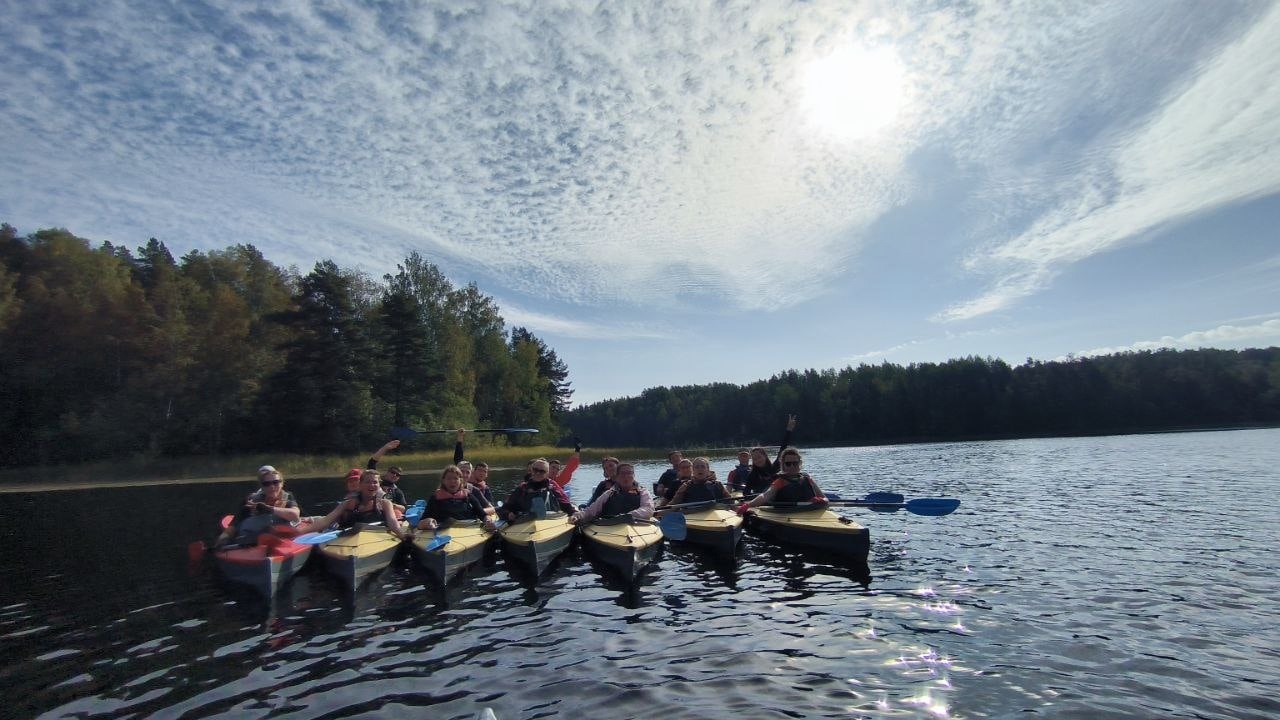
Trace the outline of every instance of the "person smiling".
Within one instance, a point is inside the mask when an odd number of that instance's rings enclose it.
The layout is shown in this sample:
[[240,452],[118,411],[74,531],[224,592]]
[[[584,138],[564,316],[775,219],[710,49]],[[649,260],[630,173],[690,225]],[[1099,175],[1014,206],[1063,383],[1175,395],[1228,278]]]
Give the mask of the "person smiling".
[[818,485],[808,473],[802,471],[802,457],[795,447],[786,447],[780,454],[778,460],[781,466],[781,471],[774,479],[766,491],[749,502],[741,504],[737,509],[739,514],[746,513],[750,508],[775,502],[784,503],[810,503],[816,505],[824,505],[828,502]]
[[326,528],[335,523],[342,529],[358,524],[368,524],[385,522],[388,531],[400,538],[406,537],[396,517],[394,507],[381,491],[379,473],[374,470],[365,470],[360,478],[357,491],[349,495],[322,519],[311,519],[310,530],[317,530]]
[[585,509],[571,515],[570,522],[577,524],[585,523],[599,517],[611,517],[626,514],[634,520],[645,521],[653,517],[654,507],[650,493],[636,484],[634,467],[629,463],[620,463],[617,468],[613,484]]
[[532,499],[537,496],[547,497],[547,510],[560,510],[571,514],[575,509],[562,487],[549,479],[549,463],[543,457],[531,462],[529,467],[530,477],[514,488],[502,509],[507,520],[516,521],[520,515],[531,512],[532,506]]
[[[255,541],[258,533],[265,531],[271,524],[296,524],[300,518],[300,512],[296,501],[292,494],[284,490],[284,481],[281,473],[271,466],[265,465],[258,469],[260,488],[249,496],[232,521],[215,542],[215,547],[222,547],[234,538],[241,543]],[[262,518],[256,522],[245,522],[251,518]]]
[[459,468],[455,465],[449,465],[443,469],[439,488],[428,498],[423,516],[417,525],[417,529],[436,530],[444,523],[451,520],[481,520],[489,530],[495,529],[492,514],[493,509],[485,504],[481,495],[473,490],[462,478]]
[[715,473],[710,468],[710,460],[705,457],[695,457],[692,462],[692,477],[680,485],[669,503],[674,504],[723,500],[728,498],[728,492],[718,480]]

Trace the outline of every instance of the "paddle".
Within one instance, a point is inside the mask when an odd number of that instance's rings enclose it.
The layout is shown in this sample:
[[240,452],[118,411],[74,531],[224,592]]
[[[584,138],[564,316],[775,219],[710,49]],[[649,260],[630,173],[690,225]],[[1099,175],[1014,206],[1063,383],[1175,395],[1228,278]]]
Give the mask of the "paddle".
[[[402,440],[410,439],[421,435],[455,433],[457,429],[437,430],[421,430],[405,427],[393,427],[390,432],[392,437]],[[491,428],[489,429],[479,429],[469,430],[465,432],[478,433],[498,433],[517,434],[521,433],[536,434],[540,432],[537,428]]]
[[657,524],[665,537],[674,540],[684,540],[687,536],[687,526],[685,516],[679,513],[670,513],[662,517],[660,521],[646,520],[638,520],[628,514],[599,518],[593,522],[603,525],[622,524]]
[[865,500],[850,500],[832,501],[825,504],[815,503],[772,503],[756,507],[772,507],[787,508],[835,506],[840,507],[866,507],[879,511],[895,512],[900,509],[904,509],[913,514],[924,516],[942,516],[950,514],[956,510],[960,504],[960,500],[952,498],[922,498],[908,501],[895,503],[869,502]]
[[428,552],[434,551],[443,547],[451,541],[451,537],[448,535],[436,535],[423,549]]
[[425,500],[419,499],[415,504],[407,509],[404,514],[404,519],[408,524],[413,529],[421,519],[425,511]]
[[658,524],[664,536],[672,540],[678,541],[683,540],[687,537],[687,526],[685,516],[680,513],[670,513],[663,516],[660,520]]
[[293,538],[293,542],[306,545],[316,545],[329,542],[339,537],[343,531],[335,530],[330,531],[306,533]]

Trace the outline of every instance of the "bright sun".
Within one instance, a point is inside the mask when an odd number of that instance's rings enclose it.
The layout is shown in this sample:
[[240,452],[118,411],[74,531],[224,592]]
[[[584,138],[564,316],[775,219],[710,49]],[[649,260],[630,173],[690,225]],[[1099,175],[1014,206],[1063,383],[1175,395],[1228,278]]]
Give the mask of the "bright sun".
[[886,48],[871,50],[847,47],[809,65],[804,77],[804,107],[806,117],[826,131],[846,139],[859,139],[872,135],[892,122],[901,108],[904,98],[904,68],[893,51]]

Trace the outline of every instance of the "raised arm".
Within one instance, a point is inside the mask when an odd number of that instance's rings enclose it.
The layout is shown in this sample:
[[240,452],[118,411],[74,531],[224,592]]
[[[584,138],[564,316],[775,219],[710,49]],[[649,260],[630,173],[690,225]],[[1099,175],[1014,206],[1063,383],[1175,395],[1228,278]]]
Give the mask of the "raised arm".
[[367,461],[367,469],[376,469],[378,462],[386,453],[399,447],[401,440],[391,440],[378,449]]
[[457,464],[463,461],[464,457],[464,442],[465,430],[460,428],[456,431],[455,442],[455,446],[453,460],[453,464]]
[[775,474],[780,471],[780,456],[783,450],[789,446],[792,434],[797,422],[797,416],[793,414],[789,414],[787,422],[784,437],[777,453],[771,465],[771,472]]

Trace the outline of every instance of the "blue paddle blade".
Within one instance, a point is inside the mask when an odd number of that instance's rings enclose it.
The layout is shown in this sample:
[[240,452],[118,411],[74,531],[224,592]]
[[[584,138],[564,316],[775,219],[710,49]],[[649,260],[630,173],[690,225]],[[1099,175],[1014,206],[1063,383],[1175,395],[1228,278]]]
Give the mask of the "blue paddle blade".
[[546,519],[547,515],[547,504],[545,496],[541,495],[537,495],[532,498],[530,504],[530,513],[534,518],[539,520]]
[[955,511],[960,504],[960,500],[952,498],[923,498],[907,501],[904,506],[907,511],[913,514],[925,516],[940,516],[947,515]]
[[659,522],[659,526],[664,536],[673,540],[684,540],[687,536],[687,528],[686,519],[683,514],[671,512],[664,515]]
[[426,545],[425,550],[429,552],[442,548],[451,541],[451,537],[447,535],[436,535],[431,542]]
[[425,508],[420,506],[412,506],[407,509],[404,515],[404,519],[412,527],[416,527],[417,523],[420,521],[425,510]]
[[293,538],[293,542],[308,545],[316,545],[329,542],[339,537],[339,531],[329,531],[321,533],[307,533]]
[[425,508],[426,503],[426,499],[419,499],[414,503],[414,507],[420,507]]

